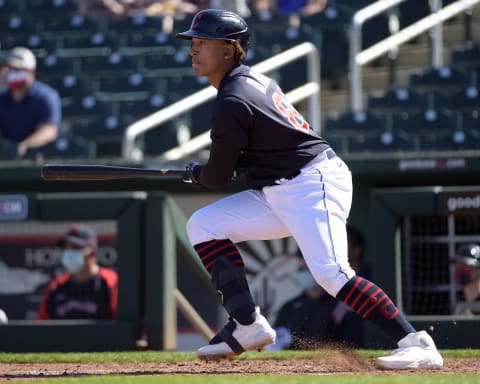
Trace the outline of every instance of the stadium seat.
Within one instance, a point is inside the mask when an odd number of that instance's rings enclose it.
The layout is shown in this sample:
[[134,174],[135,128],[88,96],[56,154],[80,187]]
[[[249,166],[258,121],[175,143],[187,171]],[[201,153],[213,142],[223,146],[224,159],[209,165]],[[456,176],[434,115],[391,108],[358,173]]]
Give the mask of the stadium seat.
[[94,116],[101,117],[105,118],[114,114],[113,108],[110,103],[103,102],[93,95],[87,95],[74,98],[70,104],[63,106],[62,111],[64,119],[73,120],[80,120]]
[[116,115],[100,115],[96,116],[94,115],[87,119],[83,119],[73,122],[70,127],[71,134],[82,137],[95,142],[96,146],[96,157],[117,157],[121,155],[121,150],[124,131],[127,125],[127,123]]
[[346,74],[348,69],[349,35],[349,27],[352,14],[351,12],[341,7],[332,5],[328,5],[326,9],[321,13],[310,16],[306,16],[301,18],[302,25],[310,27],[320,32],[321,36],[321,43],[322,47],[321,52],[326,53],[321,55],[321,75],[323,79],[331,79],[333,87],[336,87],[342,76]]
[[117,51],[104,56],[90,56],[81,58],[81,70],[84,72],[97,77],[103,76],[104,77],[117,77],[122,74],[128,74],[138,72],[139,66],[133,57],[126,57]]
[[77,0],[28,0],[28,10],[37,14],[41,13],[50,14],[54,14],[58,13],[71,14],[76,12],[78,8],[78,4]]
[[476,110],[480,109],[480,102],[479,89],[475,86],[469,86],[456,92],[446,94],[442,94],[437,97],[435,101],[435,104],[437,108],[441,107],[460,112],[472,110]]
[[467,130],[480,131],[480,106],[479,108],[460,112],[461,125],[464,130]]
[[348,141],[348,153],[374,152],[377,153],[387,152],[410,151],[415,150],[415,143],[411,138],[406,135],[389,131],[383,131],[368,137],[358,135],[351,137]]
[[13,34],[9,37],[1,40],[2,45],[1,48],[5,50],[9,50],[16,46],[23,46],[28,48],[38,57],[43,57],[50,53],[54,53],[57,46],[55,39],[50,39],[46,38],[40,34],[34,32],[31,34],[21,34],[19,35]]
[[67,16],[63,14],[56,15],[56,13],[49,15],[43,27],[43,33],[50,36],[61,38],[68,36],[79,36],[90,35],[92,31],[96,31],[100,29],[99,23],[94,18],[90,18],[79,14],[74,14]]
[[51,53],[37,61],[37,70],[38,78],[44,80],[42,81],[48,82],[48,79],[56,77],[63,74],[76,73],[77,68],[77,64],[75,59],[69,58],[62,58],[53,53]]
[[34,149],[30,149],[27,151],[26,158],[35,159],[43,158],[44,159],[88,159],[95,158],[96,154],[96,147],[94,142],[81,137],[59,137],[54,142],[40,148]]
[[403,112],[419,112],[432,106],[432,95],[420,92],[412,88],[404,87],[391,89],[380,96],[370,94],[368,98],[368,110],[374,112],[391,114]]
[[159,155],[163,153],[169,149],[174,147],[178,145],[177,132],[177,126],[182,123],[182,119],[175,119],[158,126],[153,129],[148,131],[144,134],[140,140],[143,140],[143,151],[146,156],[155,156]]
[[117,50],[118,49],[118,45],[117,41],[104,33],[97,31],[93,31],[92,33],[84,36],[68,36],[63,39],[63,43],[59,50],[58,49],[56,54],[68,56],[82,56],[101,55],[105,55]]
[[166,97],[159,93],[157,94],[151,94],[147,100],[120,100],[118,104],[119,105],[118,110],[119,115],[123,117],[126,120],[134,121],[144,117],[166,106]]
[[388,130],[390,126],[390,120],[388,117],[374,114],[368,111],[363,112],[354,113],[348,112],[343,114],[338,117],[326,117],[324,125],[324,130],[328,135],[336,137],[348,137],[354,135],[371,136]]
[[146,33],[157,32],[162,30],[162,17],[158,16],[147,16],[141,13],[139,13],[126,18],[116,19],[112,18],[108,20],[107,28],[109,32],[112,32],[117,34],[128,33],[126,34],[139,33]]
[[410,86],[418,91],[443,93],[450,93],[454,91],[462,89],[470,85],[472,81],[470,74],[462,69],[454,66],[450,67],[446,66],[438,69],[434,68],[430,68],[419,72],[415,72],[410,75]]
[[5,139],[1,138],[0,139],[0,160],[13,160],[18,158],[18,153],[17,144]]
[[99,78],[99,85],[98,94],[101,95],[103,99],[118,100],[146,100],[152,92],[158,91],[159,87],[158,85],[159,81],[147,78],[140,72],[136,72],[124,75],[113,78]]
[[421,112],[405,113],[394,115],[392,120],[393,126],[393,130],[408,133],[406,134],[425,135],[438,135],[444,133],[451,132],[458,127],[458,118],[456,114],[441,110],[433,109],[427,109]]
[[0,0],[0,14],[15,13],[17,13],[19,11],[18,6],[18,1],[16,0]]
[[183,76],[171,76],[167,78],[167,84],[166,91],[169,95],[172,100],[178,100],[197,91],[198,91],[209,85],[208,83],[202,82],[203,78],[199,78],[193,75],[187,75]]
[[25,39],[29,36],[36,32],[36,25],[31,17],[24,14],[10,13],[0,13],[0,40],[3,46],[4,42],[12,41],[16,41],[20,39]]
[[420,149],[425,150],[436,150],[441,151],[456,150],[478,150],[480,147],[480,133],[478,130],[474,131],[470,130],[462,130],[458,129],[450,132],[438,135],[431,135],[420,141]]
[[84,75],[78,75],[71,73],[69,73],[55,78],[49,81],[49,83],[53,88],[57,90],[61,98],[65,100],[65,99],[76,98],[88,95],[93,93],[92,85]]
[[253,12],[250,16],[245,19],[248,25],[250,30],[254,31],[255,35],[261,35],[275,33],[284,31],[288,29],[290,25],[289,17],[278,12],[274,11],[270,11],[266,12]]
[[132,52],[145,52],[146,54],[150,54],[154,52],[166,54],[174,54],[175,50],[179,43],[173,34],[168,34],[161,31],[155,31],[151,32],[145,32],[141,33],[135,32],[130,33],[126,36],[125,43],[119,48],[121,52],[128,54]]

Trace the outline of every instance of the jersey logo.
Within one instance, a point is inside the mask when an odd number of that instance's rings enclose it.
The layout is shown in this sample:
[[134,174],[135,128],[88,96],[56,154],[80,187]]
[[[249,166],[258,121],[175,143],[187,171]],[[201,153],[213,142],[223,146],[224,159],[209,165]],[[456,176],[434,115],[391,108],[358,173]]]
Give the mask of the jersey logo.
[[272,99],[276,108],[281,114],[287,118],[290,123],[295,129],[309,132],[309,124],[305,120],[301,114],[288,102],[284,94],[276,90],[272,95]]

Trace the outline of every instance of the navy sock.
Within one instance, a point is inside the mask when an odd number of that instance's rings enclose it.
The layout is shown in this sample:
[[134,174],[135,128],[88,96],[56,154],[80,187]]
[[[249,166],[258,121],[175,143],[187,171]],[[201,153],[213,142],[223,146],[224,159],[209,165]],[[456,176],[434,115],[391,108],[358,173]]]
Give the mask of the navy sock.
[[203,264],[211,276],[213,284],[222,297],[222,303],[229,315],[240,323],[244,325],[250,324],[255,321],[255,305],[247,281],[243,260],[236,246],[228,239],[213,240],[195,245],[194,247],[200,257]]
[[360,316],[367,319],[376,325],[397,342],[409,333],[416,332],[413,327],[395,305],[393,302],[383,290],[368,280],[358,276],[354,276],[339,292],[336,297],[352,308]]

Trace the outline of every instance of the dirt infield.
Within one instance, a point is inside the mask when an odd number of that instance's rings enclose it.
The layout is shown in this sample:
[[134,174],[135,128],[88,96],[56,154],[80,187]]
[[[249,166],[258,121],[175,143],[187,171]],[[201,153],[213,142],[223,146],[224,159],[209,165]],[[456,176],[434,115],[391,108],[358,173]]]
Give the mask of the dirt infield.
[[208,362],[198,361],[131,363],[116,363],[112,362],[100,363],[51,363],[37,364],[0,364],[0,382],[7,382],[13,380],[29,381],[44,378],[115,374],[136,375],[187,374],[236,374],[240,375],[257,374],[282,374],[286,375],[303,374],[320,375],[345,374],[377,374],[386,375],[424,373],[450,374],[465,373],[480,373],[480,359],[445,359],[445,366],[438,370],[427,371],[423,370],[393,371],[386,371],[378,369],[374,366],[373,360],[362,358],[350,353],[343,353],[332,358],[320,359],[305,359],[283,360],[266,359],[258,360],[224,360],[220,362],[212,361]]

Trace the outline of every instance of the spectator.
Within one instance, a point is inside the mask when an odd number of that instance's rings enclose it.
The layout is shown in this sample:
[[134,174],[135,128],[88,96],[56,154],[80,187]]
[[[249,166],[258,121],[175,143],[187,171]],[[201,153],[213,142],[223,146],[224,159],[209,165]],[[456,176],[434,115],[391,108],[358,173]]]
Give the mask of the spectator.
[[[280,310],[274,325],[277,332],[277,342],[270,350],[289,349],[311,349],[318,348],[321,343],[341,343],[351,347],[363,347],[363,319],[353,311],[347,305],[333,297],[317,284],[302,258],[298,274],[298,279],[303,290],[301,294],[283,305]],[[364,272],[360,269],[363,264],[364,239],[361,232],[347,225],[347,231],[349,250],[348,257],[353,269],[357,272]]]
[[25,156],[30,148],[39,148],[55,140],[57,136],[61,119],[61,104],[58,92],[49,86],[35,79],[36,59],[34,55],[29,49],[22,47],[14,47],[8,55],[5,62],[4,78],[6,89],[0,90],[0,136],[13,143],[17,146],[17,156],[21,158]]
[[322,12],[325,8],[327,4],[327,0],[298,0],[294,1],[288,0],[277,0],[277,10],[280,14],[284,14],[289,16],[289,22],[292,27],[299,28],[301,21],[301,17],[310,16]]
[[59,243],[63,249],[61,261],[67,272],[50,282],[44,293],[36,319],[40,320],[55,319],[115,319],[117,310],[118,284],[118,276],[116,272],[98,265],[96,258],[98,248],[97,235],[91,227],[84,225],[73,225]]
[[455,310],[457,314],[461,313],[466,314],[480,314],[480,245],[476,244],[467,244],[458,248],[456,255],[456,261],[455,276],[456,282],[462,289],[463,301],[459,302]]

